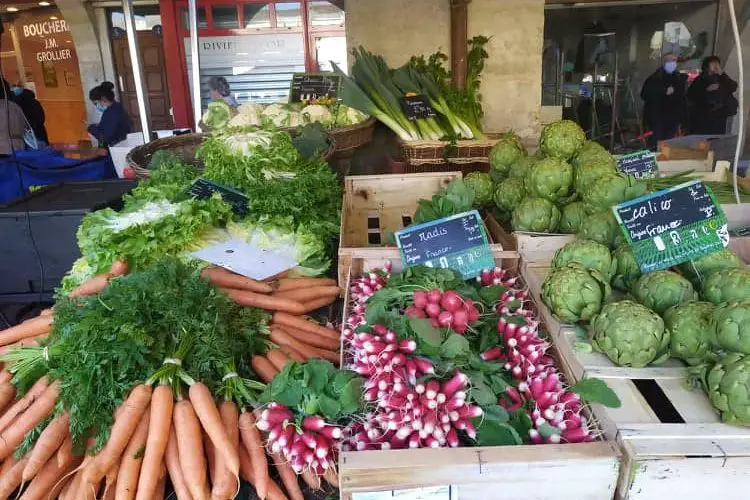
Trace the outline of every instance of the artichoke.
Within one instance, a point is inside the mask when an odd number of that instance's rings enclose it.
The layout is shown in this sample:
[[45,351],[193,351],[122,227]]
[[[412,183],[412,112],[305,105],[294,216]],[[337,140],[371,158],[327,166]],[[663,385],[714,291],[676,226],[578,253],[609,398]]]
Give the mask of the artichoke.
[[559,209],[551,202],[542,198],[527,197],[522,200],[512,212],[511,224],[514,231],[521,231],[549,233],[556,231],[561,215]]
[[578,232],[581,226],[583,219],[587,216],[582,202],[572,202],[572,203],[565,205],[562,209],[561,217],[559,225],[559,230],[561,233],[574,234]]
[[582,201],[589,212],[594,212],[608,210],[613,206],[638,197],[646,193],[646,184],[637,182],[633,177],[620,174],[606,174],[601,176],[593,183],[585,187],[581,194]]
[[577,192],[582,193],[589,187],[595,184],[598,180],[600,178],[607,175],[617,174],[617,170],[613,167],[602,165],[587,168],[574,166],[574,187]]
[[513,178],[524,179],[525,176],[529,169],[531,169],[538,159],[532,156],[524,155],[511,165],[508,174],[509,178]]
[[738,352],[744,354],[750,354],[750,301],[730,302],[716,306],[711,319],[711,334],[714,345],[731,352]]
[[720,414],[722,420],[729,423],[745,425],[750,425],[750,357],[737,353],[730,353],[722,358],[719,362],[710,369],[704,378],[704,387],[713,406]]
[[522,180],[510,178],[503,181],[498,184],[494,194],[494,201],[497,207],[507,212],[512,212],[518,205],[525,196],[524,189],[524,184]]
[[570,190],[572,183],[572,168],[566,161],[556,158],[546,158],[536,162],[527,172],[524,181],[525,187],[530,196],[547,199],[554,202],[561,198],[569,195]]
[[472,172],[467,175],[464,179],[464,184],[474,193],[473,205],[477,208],[481,208],[490,204],[493,202],[493,183],[491,178],[488,173]]
[[623,242],[625,238],[620,228],[614,215],[611,210],[607,210],[589,215],[582,220],[578,234],[579,238],[592,240],[607,246],[611,249],[617,248]]
[[670,333],[670,350],[673,357],[681,359],[692,365],[700,363],[710,351],[711,345],[711,318],[714,311],[714,305],[706,302],[685,302],[671,307],[664,312],[663,316],[665,327]]
[[609,286],[605,279],[595,270],[590,271],[576,264],[551,270],[542,284],[542,300],[556,317],[561,321],[569,323],[589,320],[599,311],[610,292]]
[[642,304],[659,314],[663,313],[669,308],[679,303],[697,300],[698,296],[689,281],[677,273],[667,270],[662,270],[645,274],[638,279],[632,289],[633,296]]
[[606,304],[599,314],[594,317],[590,326],[593,347],[606,355],[617,365],[640,368],[652,363],[660,363],[669,358],[669,332],[665,330],[663,321],[661,317],[646,307],[629,300]]
[[725,302],[750,300],[750,270],[743,268],[728,268],[716,270],[708,274],[703,281],[701,294],[703,299],[718,305]]
[[542,129],[540,140],[540,149],[546,156],[559,158],[567,160],[573,157],[583,146],[586,139],[584,132],[578,124],[569,120],[561,120],[547,125]]
[[592,154],[597,154],[608,153],[607,149],[596,141],[586,140],[583,145],[573,160],[575,162],[580,158]]
[[489,158],[491,169],[503,175],[507,175],[511,166],[525,154],[525,150],[521,143],[519,137],[512,133],[508,133],[503,136],[495,145],[490,152]]
[[701,282],[707,275],[716,270],[731,268],[740,268],[744,267],[744,262],[731,250],[726,248],[717,252],[711,253],[694,260],[679,265],[678,270],[696,286],[699,286]]
[[614,274],[614,263],[608,247],[605,246],[591,240],[585,240],[579,239],[568,243],[556,251],[552,263],[553,269],[565,267],[572,263],[576,263],[588,270],[596,270],[605,279],[609,282]]
[[629,244],[621,244],[612,254],[615,267],[615,271],[612,281],[612,286],[621,291],[630,291],[634,283],[641,277],[642,273]]

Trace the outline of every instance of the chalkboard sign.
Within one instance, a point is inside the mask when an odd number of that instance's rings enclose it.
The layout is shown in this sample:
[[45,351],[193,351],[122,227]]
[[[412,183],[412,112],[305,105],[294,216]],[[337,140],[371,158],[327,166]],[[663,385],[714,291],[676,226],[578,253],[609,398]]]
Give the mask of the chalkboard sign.
[[494,262],[482,220],[478,212],[474,210],[453,216],[409,227],[395,233],[396,242],[400,250],[401,258],[405,268],[420,265],[431,267],[451,268],[461,273],[465,279],[476,277],[484,269],[494,267]]
[[341,76],[331,72],[332,73],[294,73],[291,82],[289,102],[307,102],[327,98],[335,100],[337,98],[341,82]]
[[204,178],[197,178],[188,189],[186,195],[202,200],[208,199],[215,193],[219,193],[224,201],[229,204],[236,215],[243,217],[247,215],[248,211],[248,197],[239,191]]
[[627,175],[630,175],[638,179],[650,178],[658,176],[658,166],[655,154],[647,149],[629,154],[617,156],[617,167],[619,171]]
[[750,226],[742,226],[736,228],[729,231],[730,237],[739,237],[746,236],[750,235]]
[[638,198],[613,207],[618,222],[632,248],[637,262],[644,273],[667,268],[720,250],[727,246],[729,241],[727,218],[716,201],[711,190],[700,181],[696,180]]
[[435,112],[426,96],[422,95],[409,95],[402,98],[401,103],[402,108],[407,118],[412,121],[420,119],[424,119],[437,116]]

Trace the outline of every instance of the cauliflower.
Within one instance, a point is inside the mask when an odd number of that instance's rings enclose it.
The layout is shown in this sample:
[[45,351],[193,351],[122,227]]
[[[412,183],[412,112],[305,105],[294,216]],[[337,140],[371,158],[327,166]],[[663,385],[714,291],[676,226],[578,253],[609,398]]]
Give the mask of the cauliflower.
[[260,119],[258,115],[244,114],[238,114],[229,121],[229,127],[237,127],[258,126],[261,124]]
[[341,104],[340,104],[336,113],[335,121],[334,125],[337,127],[344,127],[358,124],[368,119],[368,116],[364,113],[354,108]]
[[289,113],[283,104],[274,103],[269,105],[264,108],[261,114],[262,116],[271,117],[284,113]]
[[333,116],[330,111],[326,106],[318,104],[312,104],[304,107],[301,111],[302,120],[306,123],[321,123],[323,126],[328,127],[332,125],[333,121]]

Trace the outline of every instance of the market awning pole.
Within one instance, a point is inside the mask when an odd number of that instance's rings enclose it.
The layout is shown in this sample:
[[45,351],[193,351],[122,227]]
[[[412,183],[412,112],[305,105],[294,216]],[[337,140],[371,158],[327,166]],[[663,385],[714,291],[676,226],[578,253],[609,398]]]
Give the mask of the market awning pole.
[[744,73],[743,54],[741,42],[741,38],[737,21],[734,2],[733,0],[727,0],[731,24],[734,37],[738,60],[738,128],[737,141],[734,159],[733,170],[733,183],[734,193],[737,204],[742,204],[737,181],[738,167],[744,143],[745,126],[744,91]]
[[133,0],[122,0],[123,9],[127,35],[127,39],[130,56],[140,120],[144,143],[150,142],[151,137],[149,121],[150,115],[149,103],[145,93],[145,88],[142,73],[141,59],[138,47],[133,8]]
[[199,125],[202,115],[201,91],[200,74],[200,64],[198,32],[197,5],[197,0],[188,0],[189,33],[190,37],[191,71],[190,79],[192,84],[191,86],[194,121],[196,132],[198,131]]
[[451,59],[452,83],[456,88],[463,89],[466,82],[468,47],[468,6],[469,0],[450,0],[451,12]]

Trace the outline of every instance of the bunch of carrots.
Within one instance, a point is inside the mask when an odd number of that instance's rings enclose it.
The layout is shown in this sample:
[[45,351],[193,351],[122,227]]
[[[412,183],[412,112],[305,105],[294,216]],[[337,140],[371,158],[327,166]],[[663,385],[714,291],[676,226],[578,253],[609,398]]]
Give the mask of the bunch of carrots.
[[[0,500],[9,498],[14,491],[19,491],[19,500],[58,498],[63,500],[98,499],[162,500],[168,477],[178,500],[217,500],[234,498],[240,489],[240,477],[253,485],[259,498],[303,500],[297,474],[283,458],[266,450],[266,445],[256,423],[260,418],[259,409],[251,410],[238,403],[243,398],[227,396],[217,402],[208,386],[191,378],[182,370],[179,359],[168,359],[163,369],[145,382],[134,387],[116,412],[107,442],[94,455],[95,443],[90,438],[85,450],[74,449],[68,412],[55,413],[60,383],[43,376],[18,400],[10,365],[0,372]],[[253,356],[251,364],[258,377],[268,384],[287,362],[319,358],[339,362],[339,332],[306,319],[303,315],[334,302],[341,292],[333,280],[306,278],[278,278],[269,282],[254,281],[220,268],[205,268],[200,276],[224,291],[238,304],[273,312],[270,341],[277,345],[264,355]],[[36,345],[50,334],[55,312],[50,309],[19,325],[0,332],[0,352],[5,353],[11,348]],[[117,261],[108,272],[94,277],[71,292],[70,297],[94,295],[102,291],[112,279],[127,273],[127,265]],[[14,450],[44,422],[48,422],[29,451],[21,458],[14,457]],[[320,488],[320,478],[308,472],[301,477],[313,488]],[[284,490],[269,476],[269,463],[276,467]],[[332,468],[323,478],[337,488],[338,480]],[[224,379],[240,379],[230,369]]]

